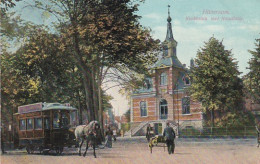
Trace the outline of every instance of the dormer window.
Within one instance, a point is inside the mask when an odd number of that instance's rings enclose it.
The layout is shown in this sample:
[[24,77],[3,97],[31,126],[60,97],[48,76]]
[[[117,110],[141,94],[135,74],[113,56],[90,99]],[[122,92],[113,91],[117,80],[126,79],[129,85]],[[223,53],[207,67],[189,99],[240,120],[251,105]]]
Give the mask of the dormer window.
[[146,79],[143,84],[143,88],[148,90],[151,89],[152,86],[150,85],[152,85],[149,79]]
[[160,77],[160,85],[167,85],[167,74],[165,72],[161,74]]
[[186,85],[190,85],[190,77],[186,75],[183,77],[184,84]]

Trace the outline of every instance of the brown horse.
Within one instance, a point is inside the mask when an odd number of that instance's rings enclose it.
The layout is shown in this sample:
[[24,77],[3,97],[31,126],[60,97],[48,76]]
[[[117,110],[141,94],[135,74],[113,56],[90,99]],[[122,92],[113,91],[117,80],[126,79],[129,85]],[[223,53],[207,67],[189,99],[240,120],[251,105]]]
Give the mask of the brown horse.
[[100,126],[98,122],[99,121],[92,121],[87,125],[81,125],[77,126],[74,133],[75,133],[76,140],[79,146],[78,149],[79,156],[81,156],[81,148],[83,144],[84,140],[86,140],[86,149],[83,155],[85,157],[89,146],[92,146],[94,151],[94,157],[96,158],[95,148],[96,146],[97,135],[99,130],[100,130]]

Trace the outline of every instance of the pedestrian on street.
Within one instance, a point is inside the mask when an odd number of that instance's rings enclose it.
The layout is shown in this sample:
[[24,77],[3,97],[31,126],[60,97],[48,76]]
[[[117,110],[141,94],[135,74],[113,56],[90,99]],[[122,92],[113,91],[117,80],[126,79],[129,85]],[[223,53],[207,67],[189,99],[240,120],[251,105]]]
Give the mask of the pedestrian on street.
[[112,148],[112,139],[113,133],[110,127],[109,126],[106,132],[106,138],[107,142],[106,140],[106,145],[108,148]]
[[4,127],[2,124],[1,129],[1,139],[0,137],[1,141],[1,150],[2,154],[3,154],[7,153],[5,151],[5,147],[4,143],[6,138],[6,136],[4,132]]
[[146,137],[148,142],[150,141],[151,133],[151,129],[152,131],[151,126],[152,125],[148,124],[146,133]]
[[173,155],[175,146],[174,142],[175,136],[176,136],[174,131],[172,127],[169,126],[169,122],[166,123],[166,128],[164,129],[163,136],[165,137],[168,150],[168,153],[170,154],[172,153]]
[[260,143],[260,123],[259,121],[257,126],[256,124],[257,137],[257,147],[259,147]]
[[115,142],[116,140],[117,130],[115,128],[113,131],[113,138]]

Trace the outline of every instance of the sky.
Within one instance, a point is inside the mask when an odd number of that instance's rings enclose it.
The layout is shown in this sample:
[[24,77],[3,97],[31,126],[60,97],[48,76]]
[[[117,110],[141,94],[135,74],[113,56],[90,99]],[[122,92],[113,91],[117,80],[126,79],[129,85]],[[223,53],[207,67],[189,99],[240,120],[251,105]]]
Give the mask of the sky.
[[[197,52],[212,35],[219,40],[223,40],[223,44],[227,50],[232,50],[233,57],[238,61],[239,70],[242,76],[248,72],[248,60],[252,57],[248,50],[254,50],[255,46],[254,44],[256,38],[260,38],[260,0],[187,0],[146,0],[145,2],[140,4],[138,13],[136,14],[141,16],[140,22],[143,26],[151,28],[153,37],[162,41],[165,39],[167,27],[168,5],[170,5],[170,15],[172,19],[173,36],[178,43],[177,48],[177,56],[182,63],[188,66],[191,58],[195,58]],[[123,115],[129,107],[128,102],[124,96],[118,93],[119,89],[118,87],[107,91],[107,93],[113,96],[115,98],[111,102],[116,115]],[[23,9],[22,8],[20,3],[14,10],[19,11],[24,19],[34,22],[47,24],[51,22],[51,19],[47,20],[42,18],[40,13],[36,10],[31,8]]]

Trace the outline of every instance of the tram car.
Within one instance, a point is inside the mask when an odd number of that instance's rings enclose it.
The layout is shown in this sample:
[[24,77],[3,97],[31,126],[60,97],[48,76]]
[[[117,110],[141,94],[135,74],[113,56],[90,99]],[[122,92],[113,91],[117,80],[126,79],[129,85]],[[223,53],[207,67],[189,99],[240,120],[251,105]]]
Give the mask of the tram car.
[[28,154],[32,153],[37,150],[45,154],[52,150],[54,150],[57,154],[61,154],[64,147],[70,147],[76,145],[74,133],[75,126],[77,125],[77,109],[72,107],[68,104],[52,103],[38,103],[34,104],[31,104],[18,107],[18,113],[15,114],[18,123],[16,128],[17,130],[19,141],[19,148],[25,147]]

